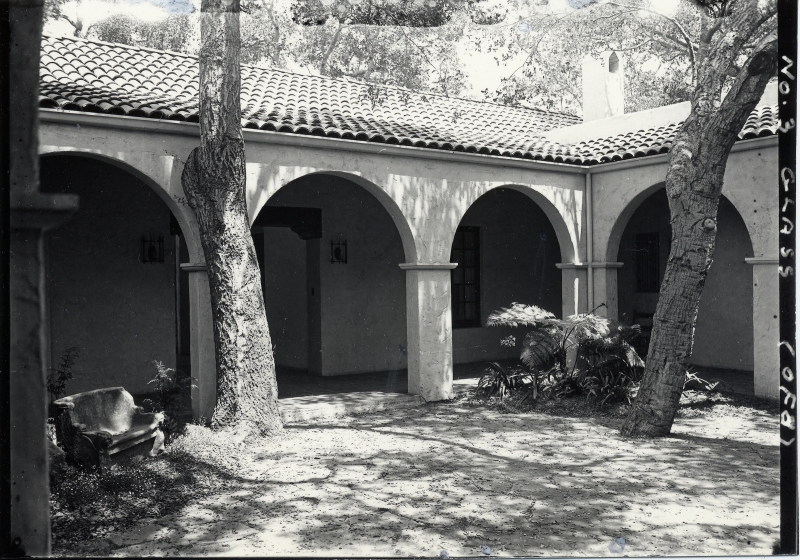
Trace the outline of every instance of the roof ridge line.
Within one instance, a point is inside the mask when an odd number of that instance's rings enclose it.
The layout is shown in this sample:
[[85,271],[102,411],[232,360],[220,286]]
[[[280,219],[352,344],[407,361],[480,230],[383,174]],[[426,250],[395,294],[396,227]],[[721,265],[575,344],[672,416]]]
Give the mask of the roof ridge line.
[[[444,99],[470,102],[477,104],[549,115],[579,119],[578,115],[549,111],[544,109],[512,105],[506,105],[483,100],[477,100],[431,92],[422,92],[399,86],[379,84],[351,79],[311,74],[303,74],[285,69],[270,67],[263,67],[250,64],[239,64],[243,68],[247,68],[262,72],[276,72],[294,76],[314,78],[324,81],[330,81],[346,83],[364,86],[376,86],[392,90],[406,92],[420,96],[431,96]],[[87,38],[43,33],[42,38],[67,40],[78,42],[90,43],[112,47],[119,47],[125,49],[131,49],[159,54],[167,54],[195,60],[199,60],[199,56],[175,51],[157,49],[135,45],[129,45],[122,43],[116,43]]]
[[163,50],[135,45],[129,45],[122,43],[116,43],[87,38],[53,34],[43,33],[42,38],[69,40],[79,42],[90,43],[112,47],[120,47],[124,49],[131,49],[155,53],[162,54],[167,54],[174,55],[186,58],[199,59],[198,55],[194,55],[168,50]]

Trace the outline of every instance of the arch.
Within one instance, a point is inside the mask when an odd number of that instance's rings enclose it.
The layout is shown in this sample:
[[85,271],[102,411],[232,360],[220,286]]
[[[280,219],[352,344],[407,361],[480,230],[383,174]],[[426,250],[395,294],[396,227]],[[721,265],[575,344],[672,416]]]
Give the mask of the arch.
[[187,244],[188,251],[192,262],[201,263],[205,261],[197,226],[193,213],[187,205],[181,204],[170,194],[169,189],[138,168],[123,160],[106,154],[72,149],[57,149],[41,151],[40,158],[64,156],[73,156],[96,160],[110,164],[126,172],[135,177],[154,191],[165,204],[178,222]]
[[[654,184],[636,194],[626,205],[615,221],[610,232],[606,247],[605,260],[612,263],[618,259],[619,247],[622,236],[632,216],[645,200],[653,194],[661,189],[665,188],[665,181]],[[720,196],[730,202],[740,218],[747,231],[751,247],[755,247],[754,239],[755,233],[750,226],[743,218],[743,214],[741,210],[737,205],[735,198],[730,198],[723,194]]]
[[609,238],[607,242],[604,260],[610,262],[616,261],[618,257],[620,243],[624,232],[632,216],[645,200],[660,189],[665,187],[664,181],[652,185],[641,191],[634,196],[622,210],[614,223],[609,234]]
[[459,265],[450,271],[451,321],[452,326],[453,362],[457,364],[483,362],[489,360],[512,359],[518,356],[518,348],[498,345],[497,340],[511,335],[524,336],[522,332],[513,328],[487,328],[487,318],[492,312],[517,302],[536,305],[555,314],[561,314],[563,310],[563,273],[557,268],[561,255],[558,237],[548,216],[529,194],[518,188],[493,188],[478,197],[460,219],[450,249],[450,260]]
[[[41,157],[41,189],[46,192],[71,192],[80,196],[79,208],[69,221],[51,233],[46,240],[47,259],[46,266],[49,301],[49,323],[52,359],[56,360],[64,348],[77,347],[81,354],[76,370],[75,392],[118,384],[135,394],[148,391],[147,363],[157,359],[171,367],[186,370],[191,360],[189,319],[189,305],[181,306],[181,296],[190,290],[180,285],[187,278],[178,268],[181,251],[186,251],[186,243],[174,241],[176,221],[173,213],[154,189],[128,170],[109,161],[61,152]],[[154,255],[144,259],[147,237]]]
[[265,297],[265,307],[275,347],[275,361],[279,376],[298,370],[321,376],[398,370],[407,368],[407,359],[402,350],[407,347],[406,274],[399,266],[409,251],[397,226],[397,216],[392,216],[374,191],[378,187],[365,188],[348,173],[307,173],[279,187],[260,208],[252,220],[252,231],[257,253],[264,264],[261,268]]
[[305,177],[317,175],[326,176],[333,176],[345,179],[361,187],[377,199],[393,220],[402,242],[406,262],[411,263],[417,262],[417,253],[415,239],[408,221],[402,211],[393,199],[384,190],[374,183],[360,176],[351,173],[339,171],[315,171],[297,177],[283,185],[257,206],[252,213],[251,226],[259,213],[268,203],[271,198],[282,189]]
[[[464,210],[457,220],[456,227],[460,224],[469,209],[481,198],[493,190],[501,188],[509,189],[522,193],[533,201],[544,213],[556,234],[561,255],[561,262],[566,263],[574,262],[576,251],[569,229],[562,214],[548,198],[536,190],[528,186],[516,184],[504,184],[495,186],[483,193],[472,201]],[[448,231],[447,246],[451,248],[457,230]]]
[[[753,371],[753,283],[751,267],[746,260],[753,255],[752,241],[741,214],[726,197],[722,196],[719,201],[717,240],[713,263],[708,273],[700,301],[694,331],[691,363],[700,367]],[[609,257],[623,262],[622,266],[615,270],[615,281],[608,284],[607,298],[616,302],[613,309],[620,318],[641,324],[646,335],[657,307],[670,249],[671,229],[667,195],[662,183],[648,189],[649,194],[626,219],[616,246],[617,253],[609,253]],[[640,352],[647,353],[647,335],[641,341]]]

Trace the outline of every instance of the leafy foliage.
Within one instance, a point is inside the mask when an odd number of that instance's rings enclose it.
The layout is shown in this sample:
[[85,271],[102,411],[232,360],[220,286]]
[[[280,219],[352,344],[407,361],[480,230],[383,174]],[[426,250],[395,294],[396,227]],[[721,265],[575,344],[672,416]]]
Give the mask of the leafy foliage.
[[244,450],[208,429],[192,425],[186,433],[174,439],[165,452],[146,461],[112,464],[106,469],[87,471],[68,464],[50,479],[50,507],[54,551],[62,551],[108,535],[121,533],[145,519],[153,519],[180,512],[187,504],[210,495],[218,495],[229,490],[234,483],[242,480],[240,460]]
[[511,0],[520,19],[515,26],[498,25],[486,30],[478,30],[472,36],[477,49],[487,52],[496,52],[498,65],[509,65],[509,73],[495,90],[484,89],[485,99],[504,104],[533,106],[576,114],[582,111],[582,62],[584,57],[611,50],[621,53],[626,59],[625,74],[626,113],[689,100],[692,90],[692,61],[683,31],[694,42],[702,35],[695,9],[686,6],[671,18],[647,9],[649,4],[641,0],[627,0],[623,3],[571,2],[573,10],[548,9],[547,2],[533,6],[526,0]]
[[[630,401],[631,390],[640,379],[644,363],[630,344],[640,335],[640,326],[614,325],[606,318],[590,313],[570,316],[563,320],[536,306],[513,303],[510,308],[504,308],[491,314],[488,321],[490,326],[533,326],[523,341],[520,359],[525,368],[516,367],[505,369],[495,362],[490,364],[485,375],[479,380],[478,394],[482,396],[504,398],[514,391],[522,389],[526,394],[522,401],[543,398],[560,398],[576,395],[584,395],[602,406],[608,403]],[[575,362],[571,367],[566,363],[569,350],[574,350]]]
[[[642,0],[624,0],[630,9],[593,0],[570,0],[568,8],[555,8],[545,0],[260,0],[241,3],[241,55],[243,63],[366,81],[380,87],[395,86],[453,96],[467,95],[504,104],[532,106],[578,114],[582,106],[581,63],[583,56],[613,49],[625,54],[626,113],[690,99],[693,72],[685,37],[677,31],[676,22],[695,44],[701,34],[695,7],[687,5],[671,19],[641,8],[648,5]],[[110,7],[111,16],[95,14],[79,0],[46,0],[46,21],[70,22],[77,36],[132,45],[197,54],[200,13],[173,14],[160,21],[144,21],[132,17],[123,0],[101,0]],[[490,54],[507,70],[498,87],[470,93],[466,69],[473,55]]]
[[126,14],[115,14],[91,26],[88,35],[102,41],[131,45],[178,52],[185,50],[196,32],[190,16],[181,14],[168,17],[158,22],[144,22]]
[[62,354],[58,366],[50,369],[47,378],[47,389],[50,396],[50,403],[62,397],[66,394],[67,383],[73,379],[74,375],[72,370],[79,356],[79,351],[77,347],[69,347]]
[[535,326],[537,323],[546,319],[554,319],[555,315],[536,306],[517,303],[513,302],[509,308],[503,308],[490,314],[487,320],[487,326],[508,326],[512,327],[523,326]]
[[[624,358],[617,356],[613,356],[588,368],[579,379],[578,384],[582,393],[589,399],[595,400],[599,406],[623,401],[630,405],[632,390],[641,379],[644,365],[638,366],[632,365]],[[640,363],[642,360],[636,357]],[[631,350],[635,356],[635,351]]]
[[190,376],[181,370],[175,370],[165,366],[161,361],[153,361],[156,371],[154,376],[147,384],[154,385],[155,399],[145,399],[144,403],[154,412],[163,412],[165,417],[163,429],[168,440],[177,433],[179,428],[178,418],[182,415],[182,402],[185,397],[185,393],[193,387]]
[[488,398],[495,397],[505,398],[514,390],[531,386],[532,380],[531,373],[521,368],[516,367],[506,369],[496,362],[489,363],[485,374],[479,379],[477,391],[480,395]]

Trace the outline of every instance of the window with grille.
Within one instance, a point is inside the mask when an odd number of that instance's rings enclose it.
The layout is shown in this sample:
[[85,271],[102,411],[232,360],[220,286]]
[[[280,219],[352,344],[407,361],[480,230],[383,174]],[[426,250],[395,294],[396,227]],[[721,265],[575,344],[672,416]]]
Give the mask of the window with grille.
[[635,241],[636,281],[636,292],[659,292],[660,286],[659,276],[660,270],[659,255],[660,251],[659,232],[637,234]]
[[453,244],[450,261],[459,265],[451,271],[452,315],[454,328],[480,327],[480,259],[479,248],[480,244],[479,227],[458,227]]

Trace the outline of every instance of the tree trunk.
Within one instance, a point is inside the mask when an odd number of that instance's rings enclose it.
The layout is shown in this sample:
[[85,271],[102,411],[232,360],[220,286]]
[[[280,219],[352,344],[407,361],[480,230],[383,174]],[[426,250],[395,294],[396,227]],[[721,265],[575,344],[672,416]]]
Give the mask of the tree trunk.
[[637,397],[621,431],[626,435],[662,436],[669,434],[677,411],[693,342],[693,337],[702,289],[712,260],[717,226],[717,210],[728,155],[742,128],[777,69],[777,34],[771,33],[760,42],[738,73],[735,82],[723,101],[719,101],[725,78],[741,47],[752,35],[762,18],[753,0],[731,24],[731,32],[720,33],[700,63],[699,77],[689,116],[679,130],[673,144],[666,181],[672,228],[671,249],[653,322],[653,328],[644,377]]
[[217,401],[211,424],[216,429],[230,429],[245,435],[251,433],[262,435],[280,430],[282,426],[277,406],[277,383],[258,265],[250,231],[245,198],[245,153],[240,119],[239,0],[202,0],[200,68],[200,117],[201,145],[190,153],[182,174],[182,184],[189,204],[197,218],[209,277],[217,367]]

